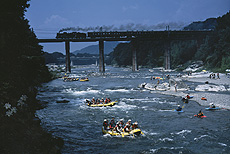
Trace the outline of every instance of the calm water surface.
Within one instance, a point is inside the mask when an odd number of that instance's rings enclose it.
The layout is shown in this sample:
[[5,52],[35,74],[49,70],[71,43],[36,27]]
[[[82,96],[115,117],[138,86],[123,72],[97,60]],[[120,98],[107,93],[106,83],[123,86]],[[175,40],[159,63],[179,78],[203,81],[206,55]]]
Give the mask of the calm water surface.
[[[97,75],[97,68],[91,66],[89,67],[73,69],[73,74],[77,76],[89,76],[89,82],[63,82],[62,79],[57,79],[43,85],[37,98],[42,101],[47,101],[49,106],[44,109],[38,110],[36,114],[42,121],[42,126],[54,135],[63,138],[65,143],[62,152],[63,154],[84,153],[141,153],[145,154],[152,153],[170,153],[197,154],[201,153],[226,154],[230,153],[230,113],[228,110],[210,111],[205,111],[203,106],[200,106],[196,103],[191,101],[185,105],[181,100],[181,98],[151,93],[146,90],[142,90],[137,86],[144,82],[158,82],[149,80],[151,76],[160,76],[163,74],[156,69],[152,74],[146,69],[142,69],[138,72],[133,72],[129,69],[120,68],[106,67],[106,74],[102,75]],[[107,135],[103,135],[101,129],[104,118],[110,119],[114,116],[118,120],[123,118],[125,122],[131,118],[133,122],[138,121],[140,127],[144,133],[144,136],[134,137],[112,137]],[[109,97],[113,100],[117,100],[118,104],[112,107],[94,108],[86,106],[85,99],[92,99],[92,97],[99,98],[104,98]],[[197,113],[201,108],[207,117],[202,119],[192,116]],[[178,104],[184,107],[184,113],[178,113],[171,110],[176,108]],[[71,101],[68,103],[56,103],[57,100],[66,100]]]

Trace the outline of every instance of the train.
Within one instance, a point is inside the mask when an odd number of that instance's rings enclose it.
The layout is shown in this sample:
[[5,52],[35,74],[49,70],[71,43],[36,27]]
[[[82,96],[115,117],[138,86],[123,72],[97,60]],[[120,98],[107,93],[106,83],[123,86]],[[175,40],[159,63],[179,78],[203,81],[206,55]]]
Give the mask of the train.
[[85,39],[86,37],[86,33],[76,32],[68,33],[66,32],[60,33],[61,32],[57,33],[56,38],[59,39]]
[[[89,32],[85,33],[81,32],[61,32],[57,33],[56,38],[59,39],[86,39],[87,37],[92,39],[97,38],[138,38],[144,37],[142,38],[159,38],[157,39],[163,38],[167,38],[169,35],[172,36],[176,35],[178,37],[179,35],[183,36],[194,35],[200,35],[204,33],[205,35],[207,32],[211,32],[212,31],[205,30],[203,31],[107,31]],[[178,33],[179,32],[181,33]]]
[[86,37],[93,38],[101,38],[99,37],[108,38],[134,38],[144,36],[152,36],[154,34],[159,33],[159,31],[111,31],[107,32],[87,32],[89,33],[73,32],[69,33],[65,32],[61,33],[57,33],[56,39],[85,39]]

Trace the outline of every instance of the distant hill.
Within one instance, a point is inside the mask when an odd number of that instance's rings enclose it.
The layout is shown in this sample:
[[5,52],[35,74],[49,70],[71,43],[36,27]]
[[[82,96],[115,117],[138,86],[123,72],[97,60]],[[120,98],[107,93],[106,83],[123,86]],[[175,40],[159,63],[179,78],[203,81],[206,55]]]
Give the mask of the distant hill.
[[[77,50],[73,52],[72,53],[76,55],[79,53],[84,53],[95,54],[99,54],[99,45],[92,45],[88,46],[80,50]],[[104,42],[104,54],[108,54],[113,51],[113,50],[119,43],[120,42],[115,42],[115,41],[113,42]]]
[[184,26],[184,30],[214,30],[218,24],[217,21],[217,19],[215,18],[210,18],[204,21],[202,21],[194,22],[185,27]]

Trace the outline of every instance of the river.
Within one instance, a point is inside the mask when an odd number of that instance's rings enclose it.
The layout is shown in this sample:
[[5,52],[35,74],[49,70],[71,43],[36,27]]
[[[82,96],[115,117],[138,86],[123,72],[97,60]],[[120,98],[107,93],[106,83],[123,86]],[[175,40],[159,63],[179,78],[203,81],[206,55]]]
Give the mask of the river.
[[[43,84],[37,97],[39,100],[48,102],[48,107],[37,111],[36,114],[41,120],[41,124],[43,128],[55,136],[60,137],[64,140],[63,154],[84,153],[117,153],[121,154],[126,153],[141,153],[146,154],[151,153],[166,154],[164,153],[197,154],[201,153],[226,154],[230,152],[230,113],[228,110],[208,111],[204,111],[204,107],[191,100],[188,104],[184,104],[179,97],[151,93],[147,90],[139,89],[138,85],[144,82],[158,82],[154,80],[150,80],[151,76],[161,76],[162,72],[155,70],[151,73],[146,69],[141,69],[140,71],[134,72],[127,68],[116,68],[107,66],[106,71],[104,75],[98,75],[98,69],[94,66],[78,68],[72,70],[72,74],[81,77],[85,76],[89,77],[89,82],[82,82],[78,81],[70,82],[65,82],[61,79],[57,79],[47,83]],[[133,122],[138,121],[139,126],[145,135],[134,137],[112,137],[108,135],[103,135],[101,130],[103,121],[105,118],[109,120],[113,117],[117,120],[122,119],[126,122],[129,118]],[[92,99],[92,97],[99,98],[105,98],[109,97],[113,101],[117,100],[118,104],[112,107],[95,108],[86,106],[85,99]],[[201,109],[207,117],[202,119],[192,116],[197,113]],[[179,103],[183,107],[184,113],[178,113],[173,111]],[[57,103],[56,100],[68,100],[68,103]]]

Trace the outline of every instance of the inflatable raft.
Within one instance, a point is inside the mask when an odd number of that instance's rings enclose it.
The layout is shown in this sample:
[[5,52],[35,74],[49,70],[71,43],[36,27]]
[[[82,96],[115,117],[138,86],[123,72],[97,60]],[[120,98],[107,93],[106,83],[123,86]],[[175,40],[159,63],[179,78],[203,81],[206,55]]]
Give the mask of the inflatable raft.
[[84,77],[79,80],[82,82],[89,81],[89,79],[88,78],[84,78]]
[[207,98],[203,97],[200,99],[203,100],[207,101]]
[[105,107],[110,106],[110,107],[114,106],[117,102],[118,101],[114,101],[109,103],[103,104],[88,104],[90,103],[86,104],[91,107]]
[[124,132],[118,133],[114,131],[108,130],[109,131],[105,130],[104,129],[102,126],[102,133],[104,134],[108,134],[112,136],[123,136],[121,137],[130,136],[135,136],[133,135],[137,136],[141,134],[143,135],[144,134],[141,130],[141,129],[138,128],[130,131],[131,132]]

